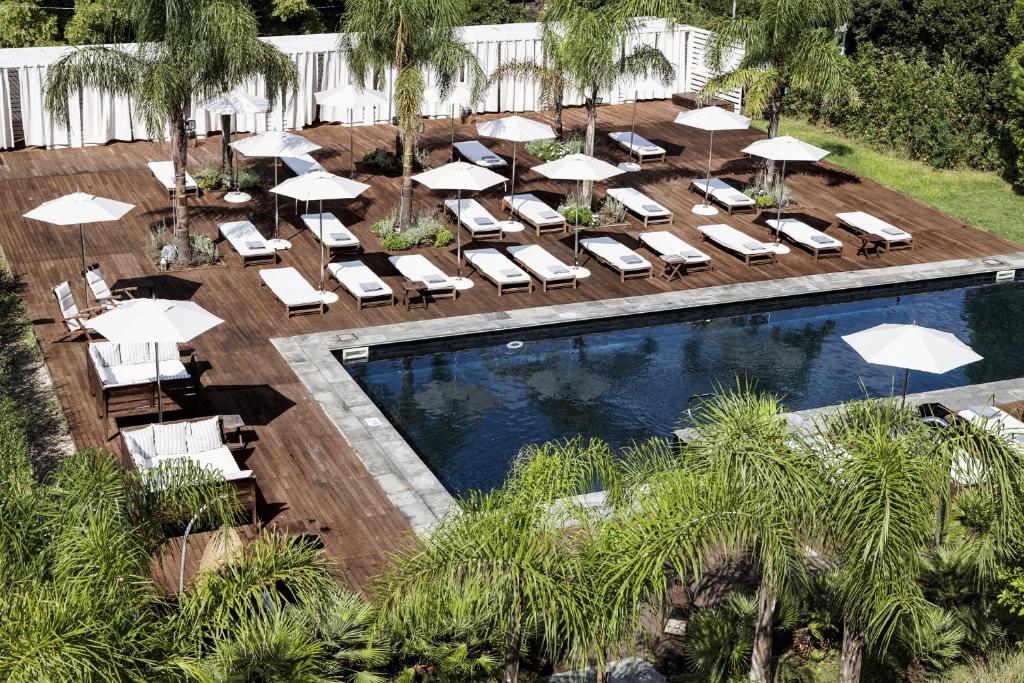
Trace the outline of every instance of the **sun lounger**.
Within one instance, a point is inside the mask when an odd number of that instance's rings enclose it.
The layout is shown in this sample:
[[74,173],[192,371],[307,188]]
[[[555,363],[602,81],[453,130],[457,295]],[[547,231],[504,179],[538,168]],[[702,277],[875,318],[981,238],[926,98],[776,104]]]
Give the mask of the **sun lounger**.
[[317,240],[321,239],[321,224],[322,222],[323,242],[329,251],[329,260],[333,260],[336,256],[357,253],[362,249],[357,237],[350,232],[332,212],[324,212],[321,219],[321,215],[316,213],[302,215],[301,219]]
[[611,188],[607,190],[607,195],[623,204],[626,208],[643,222],[644,227],[654,224],[666,223],[670,224],[674,221],[672,212],[640,191],[633,188]]
[[787,217],[780,220],[770,219],[766,222],[772,229],[788,239],[795,244],[802,247],[812,253],[815,259],[842,256],[843,245],[841,241],[824,233],[797,219]]
[[277,253],[267,242],[257,229],[254,224],[246,220],[218,224],[219,235],[228,242],[240,257],[244,267],[253,264],[277,264]]
[[83,309],[79,309],[68,281],[64,281],[53,288],[52,292],[59,308],[62,322],[64,326],[64,332],[50,341],[54,343],[83,335],[90,342],[93,338],[93,332],[85,324],[90,317],[105,310],[100,306]]
[[463,250],[463,259],[475,270],[497,287],[499,297],[508,292],[522,292],[533,293],[533,284],[530,275],[497,250],[492,248],[481,249]]
[[[748,210],[757,213],[756,201],[720,179],[712,177],[710,181],[710,191],[708,195],[709,199],[717,203],[727,210],[730,215],[736,212]],[[704,197],[709,185],[707,178],[696,178],[691,180],[690,189]]]
[[[905,231],[866,212],[858,211],[836,214],[839,224],[852,230],[863,237],[870,238],[869,242],[880,243],[884,252],[905,249],[912,249],[914,244],[912,235]],[[868,241],[862,247],[862,252],[867,253]]]
[[487,168],[492,168],[503,167],[508,165],[506,161],[492,152],[490,149],[478,141],[466,141],[453,144],[455,149],[462,158],[471,163]]
[[298,176],[314,171],[323,171],[327,170],[309,154],[304,154],[294,157],[281,157],[281,161],[294,173]]
[[[105,420],[110,414],[126,414],[144,412],[155,412],[157,405],[156,389],[157,373],[157,364],[153,345],[148,343],[119,343],[103,341],[90,343],[88,349],[90,391],[100,404],[99,416]],[[157,344],[156,351],[159,355],[159,370],[161,391],[169,401],[172,394],[179,396],[183,393],[195,393],[199,386],[195,372],[195,359],[189,350],[184,350],[176,344]]]
[[513,205],[511,196],[505,196],[502,202],[503,208],[509,208],[512,213],[531,225],[535,228],[537,236],[544,232],[559,230],[563,232],[567,230],[565,218],[533,194],[515,194],[515,201]]
[[974,406],[959,412],[958,416],[966,420],[991,431],[1003,434],[1024,446],[1024,422],[1014,417],[997,406]]
[[728,225],[722,224],[715,224],[698,227],[703,240],[713,242],[725,250],[736,254],[749,266],[761,264],[774,264],[778,260],[775,251],[767,244],[763,243]]
[[328,264],[328,271],[356,300],[359,309],[370,306],[393,305],[395,300],[393,290],[361,260],[353,260]]
[[696,249],[674,234],[666,231],[656,231],[658,232],[640,233],[639,242],[657,256],[663,265],[660,276],[669,282],[688,272],[712,270],[711,257]]
[[580,246],[600,262],[606,265],[618,273],[622,282],[626,279],[647,277],[651,276],[653,267],[651,263],[636,252],[613,238],[605,236],[601,237],[587,238],[580,240]]
[[[175,182],[173,161],[154,161],[147,164],[153,174],[166,190],[169,198],[173,198],[175,190]],[[198,194],[199,189],[193,177],[185,171],[185,195]]]
[[635,157],[641,165],[645,161],[664,161],[667,153],[665,149],[636,134],[625,131],[619,132],[610,132],[609,137],[628,153],[631,158]]
[[294,268],[290,267],[261,269],[259,272],[263,285],[269,288],[272,292],[285,307],[287,316],[319,313],[324,314],[323,296]]
[[449,277],[435,265],[422,255],[418,254],[391,256],[389,260],[396,269],[409,281],[423,283],[427,289],[427,294],[433,298],[442,297],[456,299],[457,293],[453,279]]
[[84,275],[94,299],[102,308],[109,310],[115,307],[123,301],[135,298],[138,287],[128,287],[111,289],[105,280],[99,265],[94,265],[86,268]]
[[516,245],[508,247],[508,251],[512,258],[542,284],[542,291],[563,287],[577,288],[577,280],[575,272],[566,264],[558,259],[540,245]]
[[459,200],[451,199],[445,201],[445,207],[453,216],[457,216],[462,227],[466,229],[474,239],[496,238],[501,241],[504,236],[503,228],[504,224],[497,219],[482,205],[475,199],[461,199],[461,210]]

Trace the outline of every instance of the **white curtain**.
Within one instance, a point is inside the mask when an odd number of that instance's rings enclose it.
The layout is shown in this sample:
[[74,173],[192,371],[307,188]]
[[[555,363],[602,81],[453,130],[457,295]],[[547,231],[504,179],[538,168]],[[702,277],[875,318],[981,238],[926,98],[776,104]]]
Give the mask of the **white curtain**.
[[13,124],[12,101],[11,94],[9,90],[9,82],[7,69],[0,68],[0,149],[10,148],[14,146],[14,133]]
[[79,93],[72,93],[68,101],[70,130],[56,123],[45,108],[43,86],[46,76],[46,65],[22,66],[19,70],[22,119],[26,146],[55,147],[71,146],[78,147],[82,145],[81,136],[81,99]]

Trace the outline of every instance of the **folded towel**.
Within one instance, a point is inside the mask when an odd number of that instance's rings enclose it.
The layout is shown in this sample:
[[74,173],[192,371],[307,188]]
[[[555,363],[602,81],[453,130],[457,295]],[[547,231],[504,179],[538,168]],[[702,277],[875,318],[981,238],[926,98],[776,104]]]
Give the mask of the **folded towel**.
[[352,239],[352,235],[347,232],[333,232],[329,234],[331,239],[334,241],[349,241]]
[[743,242],[743,248],[753,251],[761,251],[766,250],[766,246],[761,243],[753,241],[748,242]]
[[502,160],[498,157],[493,155],[486,155],[480,158],[483,159],[481,160],[494,162],[496,161],[500,161]]
[[661,256],[662,260],[670,264],[685,263],[688,259],[682,254],[666,254]]
[[627,254],[621,257],[621,261],[626,264],[632,265],[644,263],[641,257],[634,254]]
[[437,284],[442,283],[447,281],[447,278],[434,274],[430,274],[422,277],[422,281],[423,281],[429,284]]
[[640,147],[641,151],[646,152],[655,153],[659,153],[663,151],[660,147],[652,145],[648,145]]
[[822,245],[827,244],[832,244],[833,240],[829,237],[825,235],[811,235],[810,239],[815,242]]
[[887,227],[881,228],[881,232],[888,235],[899,236],[903,235],[904,233],[903,231],[895,228]]
[[547,270],[552,274],[557,275],[561,275],[568,274],[571,272],[569,268],[561,265],[548,265]]
[[754,200],[750,197],[742,193],[738,192],[732,192],[727,195],[727,201],[735,203],[752,203]]
[[266,245],[261,241],[257,241],[246,241],[245,244],[246,247],[251,250],[261,250],[266,248]]
[[548,220],[552,220],[562,218],[561,214],[553,211],[547,210],[549,211],[544,211],[539,214],[542,219]]
[[367,282],[359,284],[360,289],[366,292],[370,292],[379,291],[383,290],[383,285],[378,282]]
[[641,206],[645,211],[653,213],[661,213],[666,212],[664,208],[659,205],[655,204],[645,204]]
[[502,276],[508,278],[520,278],[525,274],[517,268],[506,268],[499,271]]
[[483,226],[493,225],[494,221],[488,217],[473,217],[474,222],[478,225]]
[[691,260],[698,259],[702,259],[706,258],[704,254],[695,250],[689,250],[679,253],[684,257]]

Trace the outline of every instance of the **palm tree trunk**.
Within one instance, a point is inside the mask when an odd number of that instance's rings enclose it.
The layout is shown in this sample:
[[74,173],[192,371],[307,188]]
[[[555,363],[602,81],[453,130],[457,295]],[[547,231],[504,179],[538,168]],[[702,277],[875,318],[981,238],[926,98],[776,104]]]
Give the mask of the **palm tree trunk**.
[[[781,118],[784,89],[780,84],[771,94],[767,111],[767,121],[768,125],[767,132],[769,138],[777,137]],[[763,168],[762,187],[765,192],[772,193],[775,179],[775,165],[773,161],[765,159]]]
[[505,658],[502,683],[518,683],[522,634],[521,630],[522,612],[522,606],[517,603],[513,608],[506,634]]
[[173,209],[175,221],[174,226],[174,239],[178,262],[183,265],[187,265],[191,259],[189,236],[188,211],[185,178],[187,159],[188,140],[185,129],[185,111],[177,111],[172,115],[170,123],[171,133],[171,149],[175,180],[174,202]]
[[762,583],[759,590],[757,615],[752,652],[751,668],[749,674],[749,680],[759,683],[770,683],[771,677],[772,632],[774,611],[777,600],[773,590],[766,583]]
[[[587,125],[584,144],[584,151],[588,156],[593,156],[595,144],[597,107],[596,103],[597,91],[595,87],[586,102],[587,118]],[[592,181],[584,181],[582,193],[584,197],[588,197],[592,196]]]
[[858,683],[860,679],[865,641],[862,631],[855,625],[848,621],[844,621],[842,646],[841,653],[840,683]]
[[406,130],[402,143],[402,165],[403,169],[402,176],[401,198],[398,223],[401,228],[405,228],[411,221],[413,186],[412,187],[413,164],[413,150],[415,143],[415,138]]
[[561,94],[557,94],[553,101],[554,117],[554,131],[558,140],[562,140],[564,128],[563,127],[563,102]]
[[232,148],[230,147],[231,131],[231,115],[221,115],[222,147],[222,174],[229,180],[233,180]]

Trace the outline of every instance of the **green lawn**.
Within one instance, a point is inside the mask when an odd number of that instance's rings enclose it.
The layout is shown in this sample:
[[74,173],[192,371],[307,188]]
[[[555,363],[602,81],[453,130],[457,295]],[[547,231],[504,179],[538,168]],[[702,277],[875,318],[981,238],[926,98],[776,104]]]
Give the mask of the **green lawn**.
[[1024,197],[1013,192],[1010,185],[995,174],[966,170],[937,170],[923,163],[902,158],[892,153],[879,151],[864,143],[847,137],[836,131],[812,125],[804,121],[786,118],[781,124],[780,133],[791,135],[831,151],[828,160],[857,174],[913,197],[968,224],[976,226],[1024,245]]

